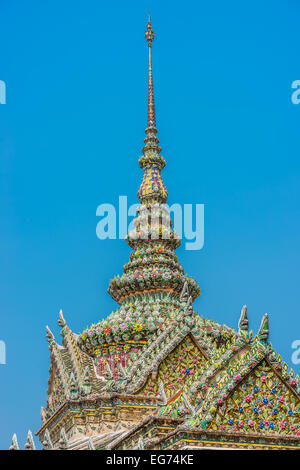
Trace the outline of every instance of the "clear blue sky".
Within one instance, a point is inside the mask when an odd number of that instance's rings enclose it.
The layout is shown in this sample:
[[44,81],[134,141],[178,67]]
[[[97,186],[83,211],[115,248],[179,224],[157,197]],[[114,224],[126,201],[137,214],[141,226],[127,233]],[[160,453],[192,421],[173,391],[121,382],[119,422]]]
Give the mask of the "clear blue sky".
[[194,305],[202,315],[236,327],[242,305],[248,304],[251,328],[256,332],[263,314],[269,312],[272,344],[291,366],[291,342],[300,338],[299,315],[300,209],[300,141],[299,137],[300,107],[291,103],[291,83],[300,77],[299,46],[299,2],[270,0],[198,2],[162,1],[99,2],[95,0],[75,1],[2,0],[0,8],[0,35],[1,47],[0,78],[7,84],[7,105],[0,105],[0,300],[0,337],[7,345],[7,365],[0,365],[0,448],[7,448],[15,431],[23,447],[28,427],[34,432],[40,427],[40,406],[45,405],[49,363],[48,345],[45,339],[45,324],[49,325],[59,340],[57,318],[60,307],[73,331],[78,332],[107,315],[117,306],[106,292],[110,278],[120,273],[131,252],[124,241],[101,241],[96,238],[96,207],[102,203],[117,203],[119,195],[128,195],[129,203],[135,203],[142,173],[138,166],[146,126],[147,56],[144,34],[149,8],[156,37],[153,47],[153,66],[159,136],[167,164],[164,175],[171,203],[205,203],[205,247],[197,252],[178,249],[178,256],[187,272],[197,278],[203,293]]

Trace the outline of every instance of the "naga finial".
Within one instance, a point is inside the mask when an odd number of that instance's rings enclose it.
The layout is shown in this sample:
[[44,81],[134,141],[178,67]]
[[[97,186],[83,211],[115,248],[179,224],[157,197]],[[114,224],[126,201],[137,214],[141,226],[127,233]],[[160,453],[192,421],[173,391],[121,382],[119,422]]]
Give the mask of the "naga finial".
[[184,284],[183,288],[180,295],[180,302],[186,304],[189,298],[189,290],[187,281],[185,281]]
[[189,296],[187,303],[184,309],[184,315],[187,316],[191,316],[193,313],[193,301],[191,296]]
[[15,434],[13,434],[11,446],[10,445],[9,450],[19,450],[18,440],[17,439],[17,435]]
[[108,380],[113,378],[113,373],[108,362],[106,360],[105,367],[105,378]]
[[41,417],[42,423],[43,425],[46,421],[47,420],[46,415],[46,411],[44,407],[42,405],[41,407]]
[[190,415],[189,417],[194,417],[196,413],[196,409],[195,408],[191,403],[188,397],[184,392],[182,395],[182,396],[184,404]]
[[68,441],[67,436],[65,430],[65,428],[63,427],[60,432],[59,447],[60,450],[64,450],[68,448]]
[[28,450],[36,450],[35,444],[34,443],[33,436],[31,430],[28,431],[27,440],[25,445],[25,449]]
[[63,311],[64,310],[60,309],[59,314],[58,324],[62,329],[66,324],[66,322],[63,315]]
[[53,449],[53,445],[51,440],[49,431],[47,428],[44,434],[44,440],[42,444],[43,446],[43,450],[49,450]]
[[269,335],[269,317],[267,313],[263,316],[259,330],[258,335],[261,340],[266,343],[268,341]]
[[69,377],[69,383],[68,381],[69,389],[69,396],[71,400],[74,399],[78,399],[79,391],[78,386],[78,382],[73,370],[72,370]]
[[244,331],[248,331],[249,329],[248,310],[246,305],[245,304],[242,308],[240,317],[238,325],[238,329]]
[[46,337],[48,342],[50,342],[54,340],[55,339],[53,334],[48,326],[46,326]]

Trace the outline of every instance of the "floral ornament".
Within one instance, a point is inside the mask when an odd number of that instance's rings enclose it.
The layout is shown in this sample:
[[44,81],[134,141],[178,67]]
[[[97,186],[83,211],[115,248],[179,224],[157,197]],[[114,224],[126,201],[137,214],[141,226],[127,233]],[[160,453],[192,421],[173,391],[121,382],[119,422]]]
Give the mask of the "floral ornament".
[[[91,355],[99,355],[98,346],[102,347],[106,344],[115,343],[119,343],[126,340],[141,341],[146,336],[153,333],[158,329],[163,330],[173,318],[177,318],[179,309],[178,301],[170,301],[157,299],[146,303],[140,302],[135,300],[122,304],[119,310],[113,313],[105,320],[86,329],[78,338],[77,343],[81,349]],[[169,316],[164,315],[167,311]],[[136,326],[137,323],[142,326]]]
[[[236,432],[246,432],[253,431],[257,433],[261,432],[265,434],[276,433],[287,435],[298,435],[300,423],[300,400],[285,384],[270,367],[264,360],[260,365],[256,367],[248,377],[239,386],[238,384],[226,402],[226,408],[224,417],[217,412],[210,425],[210,429],[221,429]],[[240,382],[234,376],[235,382]]]
[[140,331],[143,329],[143,325],[140,323],[136,323],[134,326],[134,330],[139,332]]
[[[191,386],[199,377],[198,368],[207,361],[196,345],[192,341],[188,335],[162,362],[159,368],[158,375],[154,380],[150,377],[144,387],[139,393],[143,396],[146,389],[151,385],[155,394],[159,392],[159,386],[161,382],[163,383],[165,392],[168,397],[172,396],[176,390],[183,387],[189,390]],[[195,369],[193,360],[196,359],[198,367],[196,369]]]

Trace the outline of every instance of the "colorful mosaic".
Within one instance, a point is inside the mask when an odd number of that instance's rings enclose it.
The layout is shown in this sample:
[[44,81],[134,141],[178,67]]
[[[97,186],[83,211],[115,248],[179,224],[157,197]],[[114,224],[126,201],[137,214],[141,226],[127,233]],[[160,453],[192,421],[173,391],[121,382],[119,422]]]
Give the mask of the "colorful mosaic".
[[65,401],[65,393],[63,384],[57,367],[55,367],[52,372],[52,379],[49,385],[47,403],[47,408],[49,415],[51,415],[61,407]]
[[[134,227],[125,239],[131,250],[130,258],[123,268],[123,273],[110,281],[108,291],[112,298],[119,303],[118,309],[101,321],[88,327],[78,335],[72,333],[60,311],[58,323],[61,329],[62,345],[58,344],[48,326],[46,336],[49,343],[51,362],[47,406],[41,410],[42,425],[38,433],[44,449],[176,449],[200,447],[284,449],[300,449],[300,380],[275,351],[269,341],[269,317],[265,313],[256,336],[250,331],[247,306],[242,307],[237,330],[200,316],[194,311],[193,302],[200,294],[200,289],[195,279],[186,275],[174,252],[180,245],[180,239],[172,227],[169,210],[166,204],[168,195],[161,173],[165,165],[157,135],[154,99],[151,52],[154,35],[149,18],[146,34],[149,50],[148,107],[148,123],[139,165],[144,173],[138,196],[140,204],[134,222]],[[29,430],[25,449],[35,449],[32,433]],[[11,449],[19,449],[17,438],[14,434]]]
[[225,407],[224,414],[219,411],[208,429],[217,429],[221,431],[246,432],[253,432],[263,434],[277,433],[290,435],[293,434],[300,436],[300,400],[291,389],[285,384],[264,360],[244,382],[233,393],[228,399]]
[[178,345],[160,365],[157,374],[154,378],[150,378],[144,388],[138,393],[140,394],[149,395],[158,394],[160,385],[162,382],[164,385],[164,389],[167,397],[169,398],[175,395],[179,390],[187,388],[201,375],[206,358],[192,340],[189,335],[182,343]]

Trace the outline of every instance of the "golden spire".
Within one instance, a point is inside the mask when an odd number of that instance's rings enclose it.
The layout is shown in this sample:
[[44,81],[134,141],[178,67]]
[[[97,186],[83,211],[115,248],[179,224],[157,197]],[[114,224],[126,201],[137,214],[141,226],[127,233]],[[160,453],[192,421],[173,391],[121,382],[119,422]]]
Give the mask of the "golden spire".
[[155,36],[152,28],[150,14],[149,16],[149,20],[147,25],[147,29],[145,33],[145,37],[148,43],[149,55],[149,61],[148,84],[148,128],[156,128],[155,109],[154,102],[153,81],[152,74],[151,51],[151,46]]
[[145,37],[148,43],[149,47],[151,47],[151,44],[154,39],[155,36],[153,31],[151,23],[151,18],[149,13],[149,18],[146,32],[145,33]]

